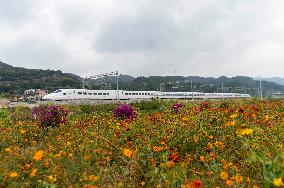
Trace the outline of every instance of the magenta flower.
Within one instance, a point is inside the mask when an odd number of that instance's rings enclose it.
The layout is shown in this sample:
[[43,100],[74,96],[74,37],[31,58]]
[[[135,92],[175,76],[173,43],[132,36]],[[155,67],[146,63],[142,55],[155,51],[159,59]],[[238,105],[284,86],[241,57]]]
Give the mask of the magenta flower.
[[175,113],[179,113],[181,110],[183,106],[184,105],[180,103],[176,103],[172,105],[172,109]]
[[32,113],[35,118],[38,122],[41,128],[46,128],[53,127],[57,126],[61,124],[66,124],[67,122],[67,117],[69,113],[69,111],[59,106],[41,106],[33,109]]
[[122,120],[125,119],[129,119],[131,120],[137,117],[137,114],[133,107],[129,105],[125,104],[122,104],[120,105],[115,109],[113,113],[114,113],[114,116]]

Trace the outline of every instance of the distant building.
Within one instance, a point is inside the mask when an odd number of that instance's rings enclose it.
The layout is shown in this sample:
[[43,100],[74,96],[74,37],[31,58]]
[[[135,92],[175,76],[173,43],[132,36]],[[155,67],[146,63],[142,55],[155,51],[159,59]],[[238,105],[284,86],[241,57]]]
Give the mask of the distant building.
[[25,98],[30,100],[37,101],[41,100],[44,96],[48,94],[48,90],[36,89],[28,89],[30,90],[26,90],[24,93]]
[[45,90],[37,89],[35,93],[35,96],[39,98],[40,99],[41,99],[46,95],[48,94],[48,90]]
[[284,98],[284,92],[275,92],[277,93],[273,93],[273,98]]

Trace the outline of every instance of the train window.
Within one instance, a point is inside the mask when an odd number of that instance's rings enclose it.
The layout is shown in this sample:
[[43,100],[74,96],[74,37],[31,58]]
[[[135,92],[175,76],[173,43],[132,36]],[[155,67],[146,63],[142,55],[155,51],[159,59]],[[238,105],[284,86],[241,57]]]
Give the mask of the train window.
[[141,93],[138,94],[141,95]]
[[63,95],[66,95],[66,93],[63,93]]
[[105,93],[103,93],[103,95],[108,95]]
[[98,93],[98,95],[102,95],[102,93]]
[[97,95],[97,93],[93,93],[93,95]]
[[83,92],[78,92],[79,95],[83,94],[81,93]]
[[85,92],[82,94],[87,95],[87,93]]
[[125,95],[128,95],[128,93],[125,93]]
[[61,90],[57,90],[52,93],[58,93],[63,92]]
[[88,93],[88,95],[92,95],[92,93]]
[[109,93],[106,94],[109,95]]

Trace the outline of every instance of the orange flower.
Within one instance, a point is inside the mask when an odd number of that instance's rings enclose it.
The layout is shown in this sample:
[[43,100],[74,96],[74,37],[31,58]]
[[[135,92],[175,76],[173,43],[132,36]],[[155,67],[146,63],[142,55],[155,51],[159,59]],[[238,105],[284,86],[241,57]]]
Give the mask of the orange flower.
[[16,172],[12,172],[12,174],[11,172],[9,176],[12,178],[14,178],[18,176],[18,173]]
[[227,172],[223,172],[223,170],[220,174],[220,178],[223,180],[227,180],[228,178],[228,173]]
[[23,129],[19,132],[21,132],[21,134],[25,134],[26,132],[27,131]]
[[33,168],[31,174],[30,172],[30,177],[36,176],[35,175],[37,171],[37,169],[35,168]]
[[154,146],[153,148],[153,152],[159,152],[163,150],[164,149],[158,146]]
[[90,155],[86,155],[85,157],[84,155],[84,160],[89,161],[92,157]]
[[204,156],[200,156],[200,160],[203,162],[205,162],[205,157]]
[[42,150],[40,150],[36,152],[33,158],[36,162],[37,161],[41,160],[42,156],[43,158],[44,151]]
[[130,149],[124,148],[123,153],[124,155],[130,158],[131,158],[133,153]]
[[226,185],[230,187],[233,185],[233,181],[230,180],[226,180]]
[[238,175],[236,175],[236,177],[235,175],[233,179],[237,182],[235,183],[239,184],[243,181],[243,177]]
[[91,175],[90,175],[88,179],[91,181],[98,181],[99,180],[99,176]]

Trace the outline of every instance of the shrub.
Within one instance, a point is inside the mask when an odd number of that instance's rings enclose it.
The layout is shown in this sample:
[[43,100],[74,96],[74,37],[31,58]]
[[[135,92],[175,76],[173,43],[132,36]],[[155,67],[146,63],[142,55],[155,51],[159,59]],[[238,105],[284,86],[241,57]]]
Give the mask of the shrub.
[[98,104],[94,106],[94,110],[95,112],[99,112],[106,113],[113,112],[113,111],[117,106],[117,104],[115,103],[109,103],[105,104]]
[[179,103],[175,103],[172,105],[172,109],[175,113],[179,113],[181,110],[183,106],[183,104]]
[[79,106],[81,111],[86,114],[90,114],[94,112],[94,107],[92,105],[86,104],[82,104]]
[[46,129],[46,128],[59,126],[61,124],[66,124],[67,122],[67,117],[69,113],[69,111],[59,106],[40,106],[42,107],[37,107],[33,109],[32,113],[38,122],[41,128]]
[[0,109],[0,119],[4,119],[2,120],[7,119],[9,118],[9,110],[6,108],[2,108],[4,109]]
[[132,104],[134,107],[140,109],[138,110],[151,111],[158,111],[162,108],[163,104],[162,102],[157,99],[152,99],[149,101],[143,101],[145,100],[141,101],[132,103]]
[[125,104],[122,104],[118,106],[114,111],[114,116],[118,118],[123,120],[124,119],[130,119],[130,120],[134,119],[137,115],[137,114],[133,107],[129,105]]

